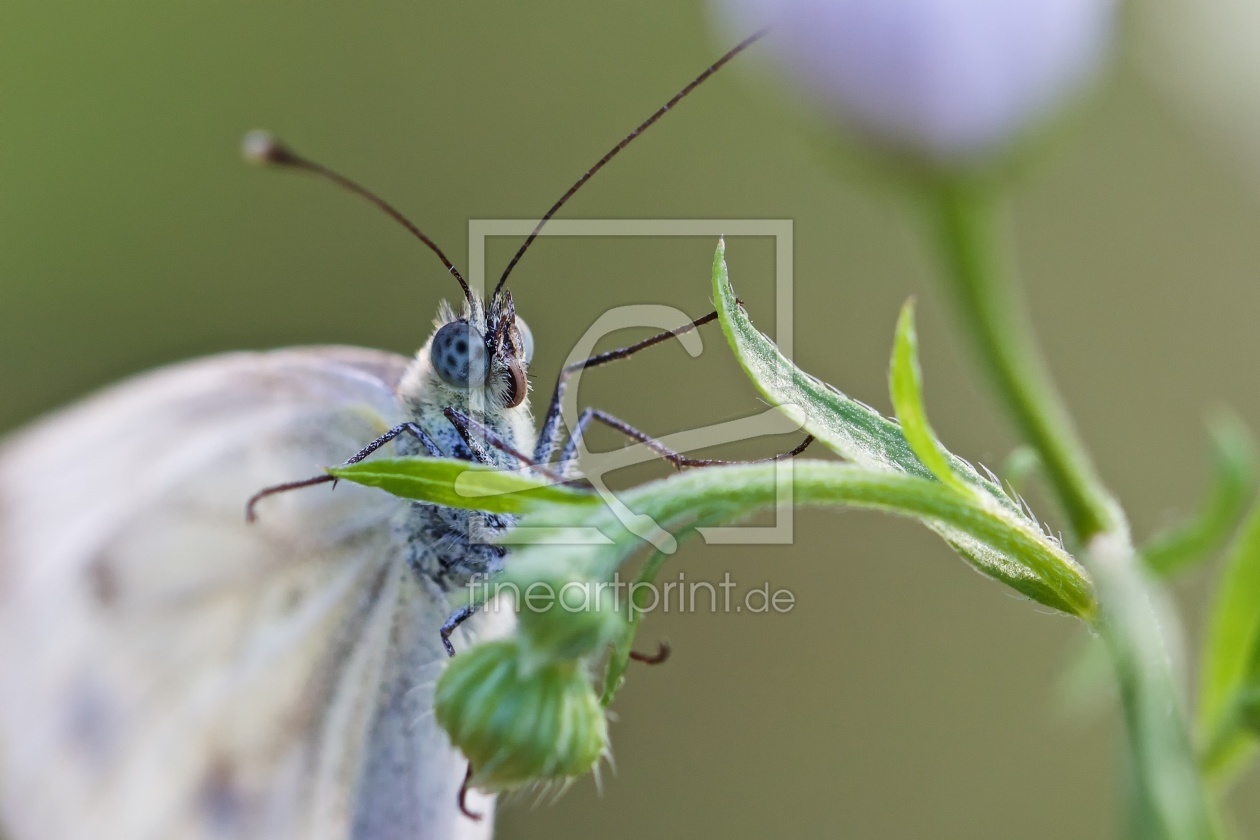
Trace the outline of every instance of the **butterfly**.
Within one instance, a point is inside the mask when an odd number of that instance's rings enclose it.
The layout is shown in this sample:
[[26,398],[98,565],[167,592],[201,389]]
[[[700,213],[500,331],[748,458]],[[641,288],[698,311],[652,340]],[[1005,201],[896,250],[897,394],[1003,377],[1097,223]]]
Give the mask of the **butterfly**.
[[[240,838],[470,840],[490,836],[494,798],[462,787],[467,767],[432,718],[432,687],[449,653],[475,638],[504,632],[502,613],[473,616],[451,596],[472,577],[501,569],[507,552],[492,539],[513,524],[511,519],[404,501],[366,487],[341,485],[334,494],[300,490],[330,478],[292,479],[390,447],[404,455],[453,457],[508,468],[549,463],[560,445],[562,373],[538,435],[530,412],[527,374],[534,343],[503,283],[545,222],[604,164],[757,36],[729,51],[601,159],[544,215],[486,300],[479,299],[439,248],[395,209],[359,185],[258,133],[247,137],[245,152],[256,160],[314,173],[348,188],[398,220],[438,255],[464,293],[460,310],[442,305],[431,337],[413,359],[374,350],[328,346],[217,355],[140,375],[50,416],[0,443],[0,823],[10,840]],[[677,334],[674,330],[574,367],[604,364]]]

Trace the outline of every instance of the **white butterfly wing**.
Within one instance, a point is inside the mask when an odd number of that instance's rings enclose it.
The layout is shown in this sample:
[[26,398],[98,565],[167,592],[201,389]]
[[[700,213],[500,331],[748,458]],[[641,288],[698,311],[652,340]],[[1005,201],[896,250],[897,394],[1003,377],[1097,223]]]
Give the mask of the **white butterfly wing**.
[[[432,687],[444,658],[437,630],[451,608],[443,594],[411,572],[402,558],[405,538],[397,528],[407,503],[358,486],[315,487],[267,499],[254,526],[244,523],[244,500],[263,486],[318,474],[402,419],[394,389],[407,361],[401,357],[351,348],[313,348],[215,357],[144,375],[47,419],[0,447],[0,822],[14,840],[223,838],[434,839],[488,837],[490,819],[475,824],[454,806],[464,767],[431,716]],[[489,813],[493,802],[473,796],[473,808]]]

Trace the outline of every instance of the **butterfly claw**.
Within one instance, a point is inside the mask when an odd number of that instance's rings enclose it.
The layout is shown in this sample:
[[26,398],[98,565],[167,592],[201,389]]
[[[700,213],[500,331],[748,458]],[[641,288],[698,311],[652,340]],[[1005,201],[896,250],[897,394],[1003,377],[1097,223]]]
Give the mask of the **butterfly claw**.
[[483,815],[479,813],[471,811],[467,805],[467,796],[470,789],[469,784],[473,774],[473,766],[469,761],[464,779],[461,784],[458,796],[458,807],[463,815],[473,821],[478,822],[482,820]]
[[664,663],[669,657],[672,651],[671,646],[666,642],[659,642],[658,649],[654,654],[647,654],[631,650],[629,657],[635,661],[650,665],[655,665]]
[[440,637],[445,650],[450,657],[455,656],[456,652],[450,637],[458,627],[475,613],[476,607],[472,605],[465,605],[448,617],[440,629]]

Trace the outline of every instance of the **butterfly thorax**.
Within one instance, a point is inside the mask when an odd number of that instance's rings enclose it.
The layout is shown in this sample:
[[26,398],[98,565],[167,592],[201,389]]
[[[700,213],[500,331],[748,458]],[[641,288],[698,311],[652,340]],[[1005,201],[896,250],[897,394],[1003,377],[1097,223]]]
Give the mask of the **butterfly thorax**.
[[[529,404],[524,394],[512,394],[522,381],[529,354],[517,330],[508,336],[502,318],[516,318],[508,297],[505,307],[491,306],[488,314],[479,306],[467,307],[458,317],[445,303],[438,314],[434,333],[418,353],[397,390],[405,413],[428,437],[427,443],[409,435],[398,439],[398,454],[429,457],[428,445],[434,445],[441,455],[477,463],[486,457],[493,466],[510,469],[521,466],[515,457],[484,441],[475,454],[446,413],[451,408],[518,452],[529,453],[534,449],[535,432]],[[514,517],[418,502],[411,505],[399,525],[406,539],[408,562],[415,571],[447,590],[458,589],[477,577],[491,575],[501,570],[506,549],[492,541],[515,523]],[[443,328],[449,325],[471,328],[456,334],[460,339],[485,340],[480,362],[475,360],[468,375],[473,385],[463,388],[452,382],[451,369],[465,375],[458,358],[454,362],[442,344]]]

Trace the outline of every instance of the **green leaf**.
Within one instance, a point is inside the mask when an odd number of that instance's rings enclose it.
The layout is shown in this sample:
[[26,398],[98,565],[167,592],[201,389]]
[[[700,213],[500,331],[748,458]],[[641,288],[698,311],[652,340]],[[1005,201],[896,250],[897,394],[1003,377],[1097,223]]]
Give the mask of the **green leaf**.
[[[724,243],[720,242],[714,259],[712,290],[723,332],[742,366],[753,383],[770,402],[798,421],[822,443],[850,462],[874,469],[889,470],[933,479],[937,479],[915,453],[898,423],[881,415],[878,411],[805,373],[780,353],[776,344],[753,325],[737,300],[730,282],[724,257]],[[995,480],[981,476],[973,466],[961,458],[942,450],[954,473],[967,483],[984,491],[1000,505],[1028,521],[1033,521],[1019,503],[1010,497]]]
[[1253,739],[1242,728],[1239,705],[1250,680],[1260,676],[1249,674],[1252,657],[1260,641],[1260,502],[1254,507],[1231,548],[1209,615],[1207,637],[1204,644],[1199,689],[1198,720],[1199,731],[1206,744],[1204,763],[1210,773],[1222,777],[1237,767],[1241,758],[1253,750]]
[[1210,418],[1208,428],[1213,460],[1213,480],[1208,498],[1202,509],[1195,518],[1154,536],[1142,550],[1146,564],[1156,573],[1165,576],[1173,574],[1207,558],[1235,532],[1257,490],[1257,469],[1255,445],[1245,425],[1234,414],[1221,414]]
[[712,290],[724,335],[753,384],[775,405],[805,426],[817,439],[850,462],[872,469],[894,471],[930,478],[932,473],[916,457],[897,424],[881,415],[871,407],[852,399],[800,370],[779,352],[777,346],[751,323],[737,300],[729,280],[724,257],[724,242],[720,242],[714,261]]
[[327,473],[339,479],[382,489],[399,497],[455,507],[474,509],[494,513],[520,514],[546,507],[589,506],[600,503],[597,495],[556,485],[519,471],[499,470],[455,459],[438,459],[426,457],[368,459],[355,464],[330,468]]
[[890,372],[890,392],[893,405],[904,435],[914,453],[936,478],[961,493],[968,494],[973,490],[953,470],[948,453],[940,443],[928,421],[922,397],[922,377],[917,348],[917,338],[914,322],[914,305],[912,300],[906,302],[899,317]]
[[[772,403],[803,424],[805,429],[843,458],[866,469],[917,477],[939,485],[939,478],[918,458],[899,425],[870,407],[804,373],[781,354],[774,343],[754,327],[738,303],[728,277],[722,242],[714,257],[712,290],[724,334],[755,387]],[[942,456],[962,482],[983,492],[970,494],[968,504],[1002,520],[1010,529],[1022,531],[1028,539],[1052,548],[1059,561],[1034,568],[1028,556],[1017,556],[995,549],[944,521],[927,519],[926,524],[942,536],[961,557],[978,570],[1041,603],[1085,618],[1093,614],[1094,602],[1088,575],[1016,500],[1007,495],[996,481],[984,478],[967,462],[941,449]]]

